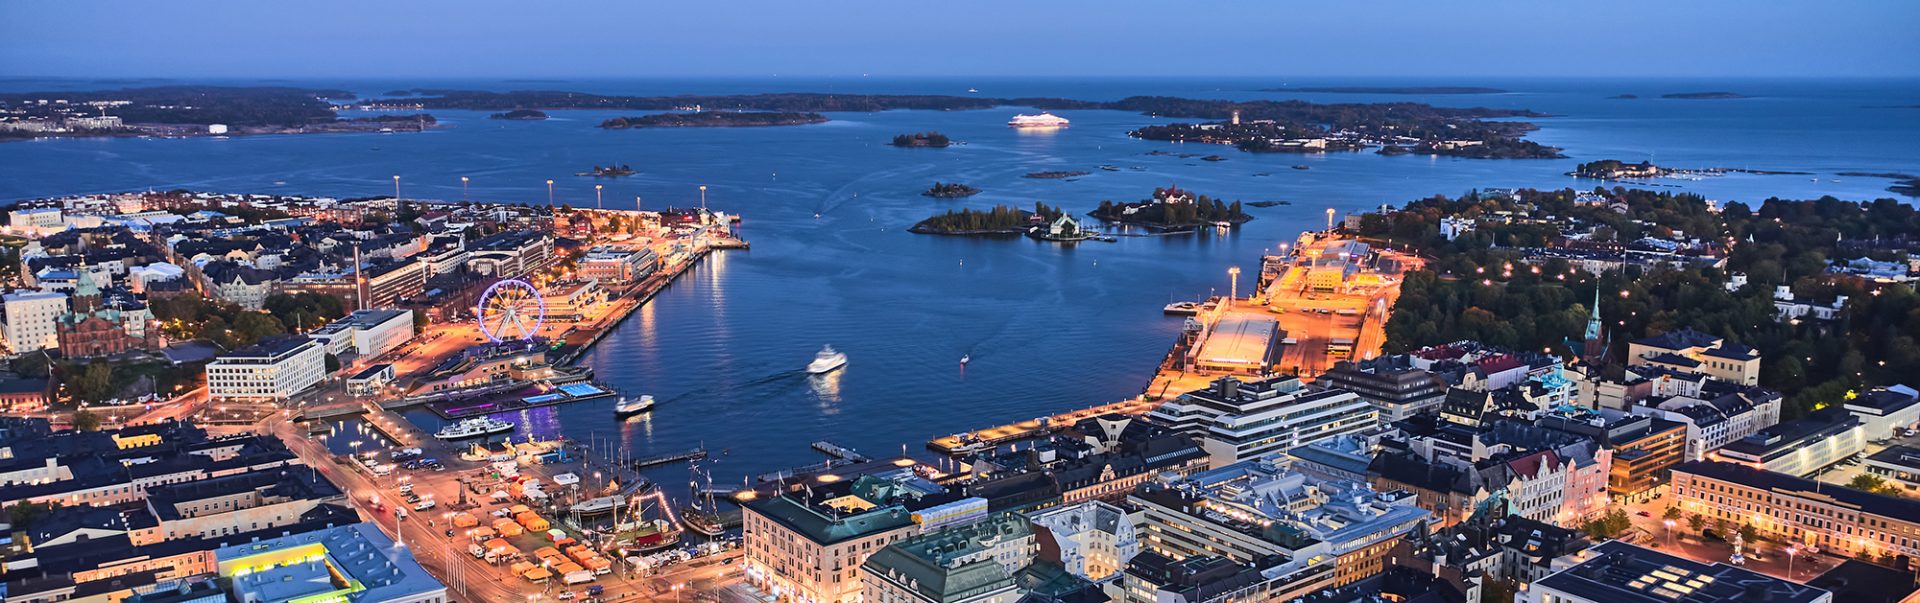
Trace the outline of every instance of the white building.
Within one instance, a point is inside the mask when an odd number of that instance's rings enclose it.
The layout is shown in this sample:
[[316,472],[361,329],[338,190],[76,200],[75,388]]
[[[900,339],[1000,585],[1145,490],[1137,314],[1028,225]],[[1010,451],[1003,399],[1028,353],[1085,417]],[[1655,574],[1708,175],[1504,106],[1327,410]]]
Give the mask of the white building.
[[1630,408],[1631,413],[1653,416],[1687,424],[1685,460],[1702,460],[1711,452],[1779,423],[1781,399],[1778,393],[1763,391],[1744,391],[1718,396],[1710,401],[1688,396],[1675,396],[1662,400],[1650,400]]
[[62,209],[57,207],[44,207],[42,208],[19,209],[9,212],[9,225],[12,232],[32,237],[38,237],[63,231],[66,227]]
[[403,345],[414,337],[412,310],[359,310],[309,333],[308,337],[322,343],[326,352],[338,356],[352,350],[362,358],[371,358]]
[[1208,389],[1188,392],[1148,413],[1148,419],[1194,437],[1208,454],[1211,467],[1218,468],[1244,460],[1287,451],[1328,438],[1365,431],[1378,425],[1378,410],[1350,391],[1308,389],[1295,377],[1277,377],[1244,383],[1232,376],[1215,380]]
[[4,312],[0,316],[4,323],[0,333],[8,353],[14,355],[58,347],[57,319],[68,312],[67,296],[63,293],[48,291],[8,293],[0,297],[4,301]]
[[325,351],[319,341],[298,337],[288,337],[257,345],[220,356],[206,366],[209,395],[213,399],[264,400],[283,400],[303,392],[319,383],[325,375]]
[[1708,455],[1708,459],[1737,463],[1802,478],[1864,452],[1868,440],[1866,425],[1860,418],[1839,408],[1828,408],[1796,420],[1775,425],[1731,443]]
[[1074,505],[1055,507],[1034,513],[1029,517],[1033,524],[1036,539],[1040,541],[1043,555],[1057,552],[1058,559],[1047,559],[1061,565],[1068,573],[1096,582],[1117,576],[1140,550],[1140,543],[1135,533],[1134,521],[1125,510],[1106,502],[1095,500]]

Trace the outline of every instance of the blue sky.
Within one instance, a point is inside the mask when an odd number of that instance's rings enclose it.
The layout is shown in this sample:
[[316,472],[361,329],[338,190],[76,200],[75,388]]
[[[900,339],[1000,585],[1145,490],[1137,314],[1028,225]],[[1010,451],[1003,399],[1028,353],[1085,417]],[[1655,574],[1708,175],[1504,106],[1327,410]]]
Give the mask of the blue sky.
[[1763,77],[1767,76],[1910,77],[1920,75],[1920,0],[1807,1],[1793,0],[1414,1],[1410,0],[1101,2],[915,1],[635,1],[335,0],[324,2],[85,0],[0,2],[0,75],[94,77],[642,77],[814,75],[937,76],[1163,75],[1492,77],[1535,76]]

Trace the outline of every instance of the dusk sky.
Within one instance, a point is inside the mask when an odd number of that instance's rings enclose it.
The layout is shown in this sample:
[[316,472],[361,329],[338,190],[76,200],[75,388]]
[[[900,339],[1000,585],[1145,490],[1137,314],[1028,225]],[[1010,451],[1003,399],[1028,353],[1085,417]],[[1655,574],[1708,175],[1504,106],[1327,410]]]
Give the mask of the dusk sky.
[[938,75],[1023,76],[1073,75],[1422,76],[1429,77],[1566,76],[1920,76],[1920,3],[1911,0],[1815,1],[1605,1],[1097,2],[905,1],[547,2],[344,0],[323,3],[85,1],[0,2],[0,75],[94,77],[552,77]]

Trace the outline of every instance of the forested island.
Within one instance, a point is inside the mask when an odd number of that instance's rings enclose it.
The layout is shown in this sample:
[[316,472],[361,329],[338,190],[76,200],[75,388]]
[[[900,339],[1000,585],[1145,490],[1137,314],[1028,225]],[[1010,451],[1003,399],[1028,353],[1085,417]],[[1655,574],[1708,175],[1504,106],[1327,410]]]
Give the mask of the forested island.
[[[1383,155],[1415,153],[1476,158],[1563,158],[1560,149],[1523,140],[1536,126],[1527,122],[1490,121],[1486,118],[1542,116],[1531,111],[1481,108],[1456,109],[1413,103],[1320,105],[1298,101],[1229,103],[1240,111],[1241,122],[1182,123],[1148,126],[1129,133],[1141,139],[1231,145],[1245,152],[1320,153],[1380,147]],[[1187,107],[1195,113],[1207,113],[1203,108]]]
[[934,148],[944,148],[951,145],[950,138],[938,132],[902,134],[895,136],[891,142],[892,146],[901,147]]
[[1666,174],[1666,170],[1649,162],[1629,163],[1617,160],[1607,159],[1577,165],[1575,170],[1566,174],[1574,177],[1606,180],[1651,178]]
[[1920,197],[1920,176],[1903,173],[1891,172],[1882,173],[1866,172],[1840,172],[1836,175],[1851,177],[1868,177],[1889,179],[1896,181],[1886,190],[1910,197]]
[[610,129],[676,127],[760,127],[814,124],[829,121],[826,116],[816,113],[768,111],[704,111],[688,113],[663,113],[632,117],[617,117],[603,121],[598,127]]
[[967,209],[954,210],[925,219],[909,228],[910,233],[970,236],[1022,235],[1031,227],[1056,219],[1064,213],[1059,209],[1036,202],[1033,212],[1003,205],[997,205],[986,211]]
[[1111,222],[1139,225],[1162,230],[1188,230],[1196,227],[1223,223],[1234,226],[1250,221],[1252,217],[1244,212],[1239,200],[1229,204],[1217,199],[1172,187],[1154,189],[1151,199],[1135,202],[1115,202],[1103,199],[1098,208],[1088,214],[1095,218]]
[[490,114],[488,118],[499,120],[547,120],[549,116],[543,111],[532,109],[516,109],[510,111]]
[[936,182],[933,186],[922,194],[926,196],[937,198],[961,198],[978,194],[980,189],[959,183],[946,183]]
[[1692,92],[1664,94],[1660,98],[1669,99],[1700,100],[1731,99],[1740,99],[1749,98],[1745,95],[1733,92],[1717,91],[1711,92]]
[[1452,86],[1374,87],[1360,86],[1333,86],[1325,87],[1272,88],[1261,90],[1267,92],[1301,92],[1324,93],[1379,94],[1393,94],[1420,95],[1425,94],[1446,95],[1502,94],[1510,92],[1499,88]]
[[395,131],[416,131],[438,124],[431,115],[384,115],[341,119],[330,100],[354,98],[352,93],[344,90],[277,87],[167,86],[84,92],[79,91],[0,93],[0,126],[0,139],[51,137],[134,136],[186,137],[190,136]]

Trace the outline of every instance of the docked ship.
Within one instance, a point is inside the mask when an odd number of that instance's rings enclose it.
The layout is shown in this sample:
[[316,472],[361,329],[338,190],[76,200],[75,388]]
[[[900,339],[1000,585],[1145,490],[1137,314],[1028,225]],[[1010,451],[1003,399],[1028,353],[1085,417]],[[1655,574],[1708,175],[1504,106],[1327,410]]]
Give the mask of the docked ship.
[[1048,112],[1043,112],[1037,115],[1018,114],[1008,122],[1009,127],[1020,128],[1060,128],[1069,126],[1069,120],[1053,115]]
[[830,345],[823,347],[814,360],[805,369],[810,374],[824,374],[838,369],[846,365],[848,360],[845,354],[835,351]]
[[511,431],[515,426],[511,423],[487,417],[481,417],[461,420],[457,423],[444,427],[435,433],[435,437],[442,440],[454,440],[485,436]]
[[636,398],[621,397],[613,410],[617,418],[623,418],[648,411],[654,407],[654,398],[650,395],[642,395]]
[[593,516],[612,512],[618,510],[626,505],[625,497],[621,495],[609,495],[595,498],[580,502],[569,507],[569,511],[580,516]]

